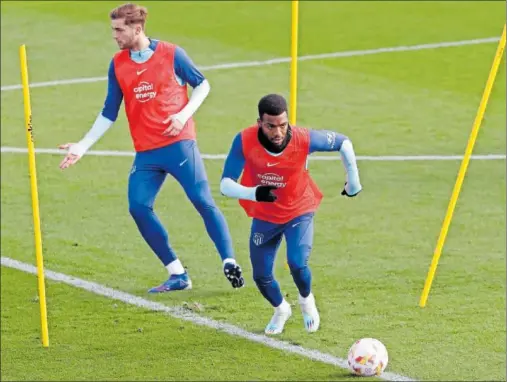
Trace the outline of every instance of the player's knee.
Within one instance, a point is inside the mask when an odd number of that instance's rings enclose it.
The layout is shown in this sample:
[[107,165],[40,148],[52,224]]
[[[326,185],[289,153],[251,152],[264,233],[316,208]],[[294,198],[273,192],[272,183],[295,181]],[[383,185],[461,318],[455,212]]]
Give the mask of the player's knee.
[[309,255],[311,250],[311,246],[307,245],[302,245],[304,246],[300,246],[298,251],[296,255],[289,255],[289,256],[287,263],[292,273],[293,269],[294,271],[306,268],[307,266]]
[[215,204],[206,199],[198,198],[192,200],[192,202],[195,208],[201,213],[202,213],[206,212],[215,208]]
[[289,263],[289,266],[291,274],[293,277],[302,278],[305,274],[309,272],[309,268],[306,265],[301,267],[291,266]]
[[255,283],[260,287],[262,287],[271,284],[274,279],[273,280],[273,275],[256,275],[254,274],[253,278]]
[[129,211],[131,215],[134,219],[142,218],[148,215],[152,212],[152,208],[149,205],[135,201],[130,201],[129,204]]
[[216,207],[213,199],[207,182],[201,182],[190,192],[188,194],[189,199],[197,210],[202,213],[215,208]]

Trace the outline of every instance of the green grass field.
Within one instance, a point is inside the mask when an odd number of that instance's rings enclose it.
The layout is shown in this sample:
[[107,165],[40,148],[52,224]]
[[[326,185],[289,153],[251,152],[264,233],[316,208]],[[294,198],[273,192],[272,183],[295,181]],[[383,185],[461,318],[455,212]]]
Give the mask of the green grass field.
[[[310,261],[322,324],[319,333],[306,334],[297,305],[281,340],[343,358],[356,338],[376,337],[386,345],[391,360],[386,371],[420,380],[506,380],[506,267],[506,165],[504,160],[471,160],[426,309],[420,309],[418,302],[460,164],[460,160],[358,161],[364,192],[352,200],[340,196],[345,173],[339,161],[310,161],[311,173],[326,196],[317,215],[314,248]],[[41,348],[36,276],[2,266],[1,297],[1,380],[355,380],[346,370],[103,297],[57,282],[47,280],[50,349]],[[249,221],[236,201],[223,198],[218,190],[223,160],[205,161],[213,194],[229,223],[238,259],[244,269],[247,285],[238,292],[223,277],[219,258],[199,216],[175,181],[168,177],[157,201],[155,210],[167,228],[174,247],[193,278],[194,290],[151,297],[146,291],[166,278],[166,272],[141,238],[128,212],[126,192],[132,157],[85,156],[76,166],[62,173],[58,168],[61,155],[37,155],[37,165],[45,267],[176,308],[199,302],[202,316],[236,325],[252,333],[261,333],[273,312],[254,286],[248,254]],[[351,136],[358,156],[463,155],[498,43],[488,43],[303,61],[299,62],[298,124],[329,129]],[[300,3],[300,55],[500,37],[505,19],[505,3],[484,1],[450,2],[305,2]],[[1,86],[20,84],[18,47],[26,43],[31,83],[104,76],[116,48],[109,29],[108,12],[117,2],[1,2]],[[191,2],[141,2],[149,7],[148,35],[181,44],[199,66],[262,60],[289,56],[291,2]],[[211,94],[196,115],[201,153],[226,154],[235,133],[255,121],[257,100],[270,91],[289,95],[289,63],[204,71],[212,86]],[[78,140],[87,132],[104,103],[106,81],[32,88],[31,93],[36,148],[54,148],[59,144]],[[35,264],[27,154],[1,153],[1,256]],[[478,154],[506,154],[506,82],[504,58],[473,153]],[[1,147],[26,147],[21,90],[1,91]],[[133,150],[123,110],[115,126],[94,146],[93,150]],[[290,302],[297,304],[297,292],[285,263],[285,249],[282,245],[274,270]]]

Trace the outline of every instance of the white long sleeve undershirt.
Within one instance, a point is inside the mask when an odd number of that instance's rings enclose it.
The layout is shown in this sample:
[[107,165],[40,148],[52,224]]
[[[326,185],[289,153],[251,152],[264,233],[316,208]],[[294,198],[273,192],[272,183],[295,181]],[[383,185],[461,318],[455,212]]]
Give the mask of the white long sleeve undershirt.
[[353,147],[352,143],[349,139],[343,140],[343,142],[339,152],[341,157],[342,162],[345,168],[347,175],[347,182],[354,184],[359,184],[359,172],[357,166],[356,158]]
[[226,177],[221,180],[220,186],[220,190],[222,194],[228,197],[247,200],[256,201],[255,194],[257,187],[247,187],[240,184],[230,178]]
[[103,116],[100,112],[92,126],[92,127],[82,139],[77,143],[70,147],[69,153],[81,156],[85,154],[93,144],[95,144],[105,133],[113,124],[114,122]]
[[210,84],[205,78],[200,84],[193,89],[189,101],[182,110],[175,115],[178,120],[184,125],[192,116],[202,104],[208,95],[210,91]]

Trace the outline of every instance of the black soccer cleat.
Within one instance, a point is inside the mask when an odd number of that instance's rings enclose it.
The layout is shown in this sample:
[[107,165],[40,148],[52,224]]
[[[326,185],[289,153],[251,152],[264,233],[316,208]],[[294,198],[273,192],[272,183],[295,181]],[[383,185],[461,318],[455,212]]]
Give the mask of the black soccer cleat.
[[240,288],[244,286],[244,279],[242,276],[242,272],[241,268],[238,264],[232,263],[226,263],[224,266],[224,273],[226,277],[229,281],[232,284],[233,288]]

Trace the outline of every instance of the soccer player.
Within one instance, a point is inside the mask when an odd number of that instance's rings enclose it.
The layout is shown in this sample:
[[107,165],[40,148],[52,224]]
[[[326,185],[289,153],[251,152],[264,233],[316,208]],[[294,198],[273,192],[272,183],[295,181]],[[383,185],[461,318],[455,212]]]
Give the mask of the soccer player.
[[262,295],[274,308],[274,314],[265,329],[265,334],[280,334],[292,313],[290,304],[284,299],[279,286],[273,275],[274,260],[283,236],[287,244],[287,261],[294,281],[299,291],[299,301],[305,327],[308,332],[318,331],[320,318],[311,289],[312,278],[308,263],[313,241],[313,218],[323,196],[309,175],[307,167],[308,154],[319,151],[324,152],[336,151],[340,153],[347,175],[344,189],[341,194],[350,197],[356,196],[362,189],[352,143],[346,136],[332,131],[314,130],[288,125],[286,100],[281,95],[269,94],[262,98],[258,104],[258,118],[256,124],[245,129],[236,136],[226,160],[220,188],[223,195],[238,199],[248,216],[253,218],[249,242],[254,281]]
[[[168,234],[153,210],[154,201],[167,175],[171,175],[180,183],[189,199],[202,217],[207,231],[223,261],[223,272],[234,288],[241,288],[244,284],[241,267],[236,263],[229,231],[226,221],[211,195],[206,172],[196,141],[196,126],[192,117],[210,92],[210,85],[182,48],[176,45],[147,37],[145,33],[145,24],[148,12],[146,8],[130,3],[119,6],[110,12],[113,37],[121,50],[114,55],[109,67],[107,95],[104,106],[89,132],[77,144],[67,143],[59,147],[68,151],[60,166],[62,170],[74,165],[87,151],[112,125],[117,118],[121,102],[125,99],[125,110],[136,154],[130,173],[128,184],[129,210],[143,238],[167,269],[169,277],[164,283],[148,291],[152,293],[190,289],[192,285],[190,278],[169,242]],[[194,88],[189,99],[187,92],[188,85]]]

